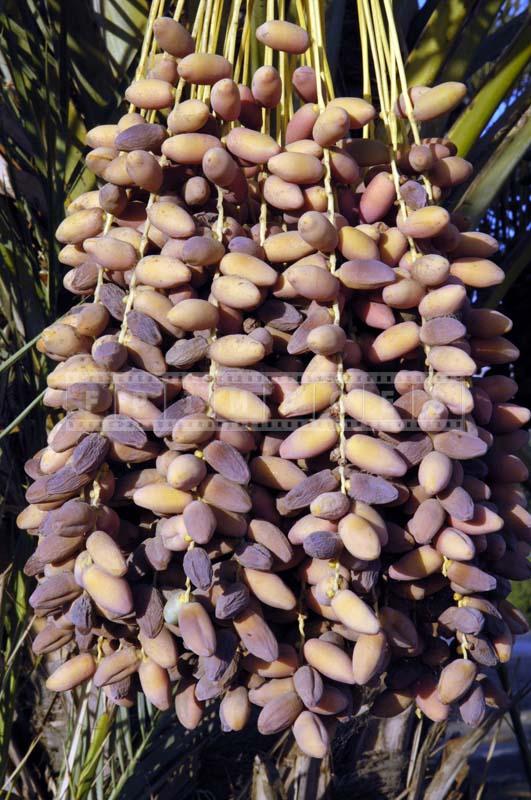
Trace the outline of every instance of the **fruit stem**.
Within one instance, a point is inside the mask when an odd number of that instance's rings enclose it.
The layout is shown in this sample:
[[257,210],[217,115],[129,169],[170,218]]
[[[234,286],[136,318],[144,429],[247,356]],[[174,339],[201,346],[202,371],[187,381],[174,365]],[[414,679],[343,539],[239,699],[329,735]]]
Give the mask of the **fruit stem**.
[[[185,590],[183,595],[181,595],[181,602],[185,603],[189,603],[192,591],[192,585],[191,580],[187,575],[185,585]],[[195,541],[191,540],[186,551],[189,552],[194,549],[195,545]]]
[[[164,9],[164,0],[152,0],[138,64],[135,76],[136,81],[143,76],[147,63],[147,59],[153,45],[153,53],[156,49],[156,42],[153,35],[154,22]],[[121,328],[118,341],[122,343],[126,336],[127,314],[132,305],[133,299],[132,294],[134,290],[134,270],[133,272],[130,289],[127,299],[123,322]],[[101,470],[94,479],[90,494],[91,505],[96,506],[100,505],[101,487],[100,479],[101,475]],[[104,275],[104,268],[99,268],[93,303],[98,303]],[[114,221],[114,215],[106,213],[103,235],[107,235]],[[149,222],[146,220],[146,228],[142,238],[143,242],[149,228]],[[129,113],[134,112],[135,107],[132,103],[129,107]]]
[[[392,70],[388,76],[391,83],[391,96],[389,96],[388,85],[384,78],[385,70],[384,49],[382,43],[387,39],[380,11],[379,1],[376,3],[377,11],[376,21],[378,25],[377,29],[372,18],[367,0],[362,0],[364,9],[371,47],[382,112],[382,118],[391,150],[390,165],[397,201],[401,214],[405,219],[408,215],[407,206],[400,192],[400,175],[397,164],[398,138],[397,118],[393,107],[398,102],[396,76],[396,69],[403,71],[403,64],[398,44],[398,39],[396,36],[396,46],[393,50]],[[408,242],[411,253],[416,256],[420,254],[412,237],[408,236]],[[434,371],[432,366],[428,364],[428,386],[432,386],[434,381]],[[396,35],[392,13],[388,18],[390,30]],[[406,104],[412,105],[405,85]],[[428,196],[432,197],[431,186],[428,181],[427,188]],[[424,347],[425,355],[429,355],[426,347]],[[418,139],[418,130],[415,123],[416,135]]]
[[233,72],[234,79],[236,83],[245,82],[242,75],[242,70],[245,69],[245,60],[248,60],[249,52],[249,40],[250,18],[253,4],[253,0],[247,0],[245,7],[245,12],[244,19],[238,52]]
[[[208,20],[209,36],[208,41],[208,53],[215,53],[217,49],[222,17],[223,7],[223,2],[216,2],[213,8],[214,10],[214,17],[212,14],[212,8]],[[208,103],[211,91],[211,86],[209,85],[203,87],[202,99],[206,103]],[[232,28],[229,26],[229,32],[228,37],[229,41],[232,34]],[[232,64],[232,58],[229,59]]]
[[[389,88],[385,79],[385,62],[382,41],[385,37],[381,16],[375,20],[371,15],[371,8],[367,0],[360,0],[363,4],[364,20],[368,33],[381,108],[381,116],[386,132],[391,151],[390,166],[398,204],[403,217],[407,217],[407,207],[400,193],[400,176],[397,164],[397,152],[398,146],[396,120],[389,93]],[[396,95],[396,73],[393,68],[391,80],[391,91]],[[413,254],[418,252],[413,239],[407,236],[410,249]],[[393,60],[393,66],[396,66],[396,60]],[[379,20],[380,26],[375,25]]]
[[[226,38],[224,46],[224,55],[231,64],[234,62],[239,18],[242,0],[232,0]],[[242,34],[242,40],[245,30],[245,22]],[[233,71],[234,76],[236,73],[236,66]],[[223,6],[221,2],[219,6],[221,10]],[[240,59],[241,50],[237,60]],[[221,12],[219,12],[217,16],[221,16]]]
[[[367,31],[367,25],[363,11],[362,0],[357,0],[358,19],[359,23],[361,49],[362,59],[362,87],[363,97],[367,102],[372,103],[372,96],[369,65],[369,57]],[[362,135],[364,139],[370,138],[371,132],[372,122],[363,126]]]
[[[282,88],[279,108],[276,113],[276,139],[279,145],[284,144],[285,131],[287,123],[287,112],[286,114],[287,100],[288,72],[287,66],[289,60],[285,51],[280,51],[279,56],[279,72]],[[278,7],[278,17],[281,21],[285,19],[285,0],[279,0]]]
[[[312,44],[313,66],[316,78],[318,104],[321,114],[325,109],[326,104],[323,87],[325,81],[328,100],[333,98],[326,77],[326,68],[322,67],[327,61],[323,44],[324,40],[318,0],[309,0],[309,16]],[[336,381],[339,390],[338,409],[339,460],[338,465],[342,493],[347,494],[347,478],[345,469],[346,459],[345,417],[344,400],[344,370],[342,354],[337,352],[336,359],[337,368]],[[330,151],[326,146],[323,150],[323,163],[325,168],[324,181],[324,186],[327,198],[327,208],[328,218],[333,226],[335,222],[335,199],[332,187],[330,157]],[[341,314],[337,298],[333,304],[332,309],[334,324],[340,325]],[[336,271],[336,257],[335,250],[330,254],[328,261],[328,268],[333,275]],[[323,82],[323,72],[325,77]]]
[[305,607],[304,602],[304,596],[306,588],[306,583],[303,578],[301,581],[301,586],[299,595],[298,610],[297,618],[299,635],[300,639],[299,644],[299,649],[302,654],[305,639],[305,621],[307,616],[304,612]]
[[[154,22],[160,14],[159,2],[156,0],[152,0],[142,44],[139,60],[135,74],[135,80],[138,80],[142,78],[144,74],[153,37],[153,30]],[[134,104],[130,104],[129,109],[129,113],[134,112],[136,108]],[[165,5],[163,1],[161,5]]]
[[[393,83],[396,88],[396,71],[397,69],[405,105],[406,114],[411,130],[415,144],[420,145],[421,143],[420,135],[418,126],[414,116],[413,108],[409,94],[405,69],[401,53],[392,7],[388,0],[383,0],[385,7],[391,43],[391,49],[393,57]],[[422,179],[430,202],[433,202],[433,192],[430,180],[422,173]],[[395,97],[395,102],[398,102],[398,97]]]
[[[147,58],[153,41],[154,41],[153,30],[154,23],[161,11],[157,0],[152,0],[143,39],[139,61],[135,74],[135,80],[139,80],[143,76],[147,62]],[[99,268],[96,286],[94,292],[94,303],[99,302],[99,297],[103,280],[104,272],[103,268]],[[103,236],[107,235],[114,221],[114,216],[106,212],[103,232]],[[128,113],[133,113],[136,109],[135,104],[129,104]],[[164,0],[159,0],[163,11],[164,5]]]
[[[263,247],[267,233],[267,203],[263,195],[263,188],[260,206],[259,223],[259,244]],[[264,107],[262,110],[262,119],[261,132],[269,136],[270,128],[270,110]],[[273,50],[266,45],[264,49],[264,66],[273,66]],[[267,0],[266,19],[274,19],[274,0]],[[266,180],[267,174],[265,170],[261,175],[262,182]]]

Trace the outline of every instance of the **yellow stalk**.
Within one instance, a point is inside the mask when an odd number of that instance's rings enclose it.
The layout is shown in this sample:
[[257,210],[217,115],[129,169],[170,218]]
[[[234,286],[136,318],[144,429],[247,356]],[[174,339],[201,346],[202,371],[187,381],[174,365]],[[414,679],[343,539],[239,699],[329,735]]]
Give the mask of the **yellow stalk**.
[[[156,19],[159,14],[159,4],[157,0],[153,0],[151,4],[141,49],[139,60],[135,74],[135,80],[139,80],[143,77],[150,48],[153,36],[153,26]],[[129,109],[130,113],[135,110],[135,107],[132,103]]]
[[377,86],[378,95],[382,105],[383,92],[381,71],[376,49],[375,34],[369,7],[367,0],[361,0],[364,14],[364,18],[371,52],[373,59],[373,65]]
[[[296,6],[297,20],[299,25],[305,29],[309,28],[308,27],[308,21],[307,23],[303,2],[302,0],[296,0]],[[309,61],[306,63],[309,64]]]
[[295,68],[296,62],[296,56],[290,56],[288,66],[288,77],[290,88],[290,90],[287,94],[289,100],[287,112],[287,121],[293,116],[294,110],[294,101],[293,103],[294,94],[291,88],[292,84],[292,75]]
[[203,21],[200,43],[200,52],[208,52],[208,39],[212,16],[213,0],[206,0],[206,6]]
[[319,11],[318,20],[320,36],[320,42],[323,56],[322,63],[327,94],[328,101],[332,100],[335,96],[335,91],[332,76],[330,70],[328,59],[326,55],[326,46],[324,34],[325,20],[325,3],[319,3]]
[[[362,66],[363,82],[362,86],[363,98],[368,102],[372,103],[372,97],[369,66],[369,58],[367,32],[367,28],[362,0],[357,0],[357,6],[360,35],[360,39],[362,59]],[[374,128],[371,122],[363,127],[362,134],[364,139],[369,138],[373,132],[370,128]]]
[[[192,35],[196,42],[201,42],[205,12],[205,0],[200,0],[194,22],[192,31]],[[199,95],[197,84],[192,84],[190,88],[190,98],[195,99]]]
[[[296,9],[297,21],[300,26],[306,30],[308,30],[309,24],[309,19],[307,19],[306,14],[302,0],[296,0]],[[301,59],[303,66],[311,66],[311,53],[309,49],[302,54]]]
[[[235,49],[241,0],[232,0],[229,15],[229,20],[224,47],[224,56],[233,64]],[[223,206],[224,198],[222,187],[217,187],[217,218],[215,232],[217,238],[220,242],[223,236],[224,216],[224,210]],[[217,363],[211,359],[209,370],[209,386],[206,413],[212,417],[211,399],[214,391],[217,374]],[[214,28],[214,37],[211,37],[211,46],[215,51],[220,30],[223,6],[221,1],[217,6]],[[209,333],[209,343],[215,342],[217,336],[217,331],[214,327]],[[218,277],[219,272],[217,268],[213,276],[213,282]],[[206,103],[210,94],[210,86],[204,98]],[[211,301],[214,305],[218,305],[216,298],[212,296]],[[190,588],[187,581],[187,593],[189,598]],[[189,549],[194,545],[191,541]]]
[[[262,195],[260,207],[259,223],[260,227],[259,240],[260,238],[260,245],[263,245],[267,232],[267,204]],[[262,133],[269,134],[270,126],[270,110],[266,108],[262,108],[262,122],[261,129]],[[264,64],[267,66],[273,66],[273,49],[265,45],[264,54]],[[274,18],[274,0],[267,0],[266,13],[266,18],[270,20]],[[261,178],[265,180],[265,173],[262,173]]]
[[[123,344],[127,337],[128,333],[128,324],[127,319],[129,311],[132,309],[134,301],[136,284],[136,269],[133,268],[129,286],[129,290],[126,298],[124,316],[120,329],[118,337],[118,343]],[[149,240],[149,233],[151,226],[149,219],[146,219],[139,248],[139,260],[144,256]],[[148,211],[157,200],[159,195],[151,193],[148,200],[147,207]],[[170,162],[163,155],[160,160],[161,166],[163,166]],[[209,18],[206,14],[206,23],[204,26],[203,34],[205,37],[208,26]],[[178,104],[180,97],[180,91],[175,94],[174,104]],[[160,13],[164,12],[164,0],[160,1]],[[212,0],[209,0],[209,4],[208,8],[211,14],[212,4]],[[153,52],[156,52],[156,41]]]
[[[192,584],[191,580],[187,575],[185,583],[185,592],[181,596],[181,602],[185,603],[189,603],[191,598],[192,588]],[[192,538],[189,542],[187,550],[190,551],[195,547],[195,542]]]
[[[232,63],[234,63],[239,18],[242,0],[232,0],[229,21],[228,30],[225,42],[224,53],[225,57]],[[222,5],[220,2],[220,8]]]
[[[148,56],[146,60],[146,67],[151,65],[152,61],[152,57],[156,54],[157,48],[158,47],[157,42],[153,35],[150,47]],[[155,18],[155,20],[164,14],[165,0],[159,0],[159,4]],[[157,113],[155,109],[148,112],[143,110],[148,122],[152,122],[156,117]]]
[[[260,208],[260,214],[259,218],[260,230],[259,237],[260,245],[263,245],[266,238],[267,230],[267,204],[264,198],[262,197]],[[262,124],[261,129],[262,133],[269,134],[270,113],[269,109],[263,108]],[[262,180],[265,180],[265,173],[262,173]]]
[[242,41],[240,49],[243,53],[242,83],[247,85],[249,77],[251,52],[251,46],[252,14],[254,6],[254,0],[248,0],[246,7],[246,14],[244,24],[244,30],[242,36]]
[[213,28],[211,32],[211,36],[209,40],[209,52],[215,52],[217,51],[219,36],[223,14],[224,6],[223,2],[217,2],[215,5],[215,9],[216,13],[214,19]]
[[173,17],[173,19],[178,21],[180,18],[182,14],[185,4],[186,0],[178,0]]
[[[392,9],[388,0],[382,0],[386,5],[387,20],[392,44],[392,68],[388,76],[385,77],[382,41],[385,37],[385,33],[382,16],[376,12],[376,18],[371,18],[371,12],[367,0],[363,0],[366,16],[374,66],[376,72],[382,111],[382,116],[391,148],[391,171],[400,212],[406,218],[408,211],[407,206],[400,193],[400,175],[397,163],[398,135],[397,119],[394,108],[394,104],[397,100],[397,78],[396,71],[405,76]],[[411,254],[418,255],[419,251],[412,237],[408,237],[408,242]],[[410,99],[405,85],[404,93],[406,106],[409,110],[408,115],[413,119]],[[428,385],[433,382],[434,370],[429,364]],[[428,196],[432,198],[431,184],[424,178]],[[370,7],[374,9],[375,3],[379,7],[379,0],[372,0]],[[427,357],[430,348],[424,345],[424,351]],[[387,82],[389,77],[391,91],[390,97]],[[418,130],[415,125],[412,130],[418,136]]]
[[381,50],[381,57],[385,75],[385,68],[387,68],[387,74],[391,76],[392,70],[392,61],[391,50],[383,22],[383,17],[379,0],[376,0],[371,6],[373,13],[373,18],[377,35],[377,41]]
[[[208,52],[214,54],[217,50],[220,29],[221,27],[222,14],[224,5],[223,2],[216,2],[210,16],[209,25]],[[202,98],[204,102],[208,103],[211,91],[211,86],[208,85],[203,88]]]
[[[407,207],[400,194],[400,177],[396,161],[397,139],[397,133],[396,124],[392,124],[392,118],[395,117],[384,70],[385,64],[380,38],[382,22],[380,17],[380,26],[378,26],[378,20],[374,20],[367,0],[362,0],[364,8],[369,39],[377,82],[381,108],[381,114],[391,148],[391,172],[400,209],[403,214],[407,216]],[[413,239],[408,238],[409,245],[412,252],[417,252]],[[396,75],[392,82],[392,92],[396,93]]]
[[[209,52],[209,38],[212,34],[212,24],[213,0],[206,0],[206,5],[202,28],[201,37],[197,40],[200,41],[201,52]],[[199,99],[205,101],[209,88],[207,85],[198,86],[197,95]]]
[[[400,80],[401,90],[404,101],[406,112],[406,116],[410,125],[414,141],[418,146],[421,142],[419,129],[413,113],[413,108],[409,94],[404,63],[402,57],[399,40],[394,21],[393,9],[390,0],[383,0],[387,18],[390,35],[392,51]],[[427,192],[430,201],[433,201],[433,192],[431,183],[427,177],[423,175],[423,182]]]
[[[312,47],[313,67],[315,71],[318,103],[320,111],[323,112],[326,106],[325,95],[323,89],[326,71],[323,67],[326,60],[326,53],[323,45],[324,41],[319,4],[319,0],[309,0],[308,4]],[[343,391],[344,387],[344,370],[342,354],[338,353],[336,357],[337,368],[336,379],[339,390],[338,410],[339,468],[341,491],[347,494],[347,481],[345,469],[346,460],[345,415]],[[323,148],[323,162],[325,169],[324,186],[327,197],[327,207],[328,217],[333,225],[335,221],[335,200],[332,186],[330,160],[330,153],[328,148]],[[332,306],[333,321],[335,325],[340,325],[340,311],[337,299]],[[330,254],[328,262],[328,268],[333,275],[336,270],[336,257],[335,251]]]
[[[148,56],[153,38],[153,26],[156,19],[164,10],[164,0],[152,0],[140,53],[138,66],[135,72],[135,80],[140,79],[144,74]],[[103,282],[104,270],[99,268],[97,281],[94,293],[94,302],[99,302],[99,296]],[[103,235],[107,235],[114,221],[114,216],[110,213],[106,213]],[[129,104],[128,113],[133,113],[136,109],[135,104]]]
[[[164,13],[164,0],[153,0],[151,5],[141,50],[139,61],[135,75],[136,80],[140,79],[144,74],[150,49],[153,41],[153,28],[156,18]],[[122,342],[125,337],[127,326],[127,314],[132,305],[135,276],[133,271],[130,290],[127,298],[124,316],[118,340]],[[89,495],[91,504],[97,507],[100,503],[101,489],[101,479],[102,470],[99,470],[93,482]],[[103,283],[104,269],[99,269],[94,295],[94,303],[99,302],[99,297]],[[105,235],[109,232],[115,217],[107,212],[106,216],[103,234]],[[142,238],[147,237],[147,231],[150,227],[148,222]],[[133,112],[136,108],[132,103],[129,107],[129,113]],[[156,44],[152,52],[156,50]]]
[[[271,47],[265,46],[264,51],[264,64],[267,66],[273,66],[273,51]],[[266,19],[270,20],[275,18],[274,4],[274,0],[267,0],[266,9]]]
[[[276,138],[278,143],[282,145],[284,140],[285,126],[287,123],[286,116],[287,94],[288,73],[287,68],[288,58],[286,53],[282,50],[279,55],[279,71],[282,87],[281,99],[276,115]],[[278,17],[281,21],[285,19],[285,0],[279,0],[278,7]]]

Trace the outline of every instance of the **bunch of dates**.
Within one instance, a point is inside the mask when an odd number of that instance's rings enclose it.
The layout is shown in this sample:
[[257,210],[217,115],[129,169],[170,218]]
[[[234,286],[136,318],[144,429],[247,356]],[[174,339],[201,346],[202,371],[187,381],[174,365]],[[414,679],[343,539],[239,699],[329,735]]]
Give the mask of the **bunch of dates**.
[[[37,348],[56,363],[49,375],[44,405],[65,412],[25,469],[32,481],[18,523],[38,541],[25,569],[38,583],[29,600],[37,616],[34,653],[53,654],[48,689],[63,692],[91,680],[113,704],[131,706],[139,689],[160,710],[174,705],[179,721],[190,730],[199,725],[207,702],[217,699],[223,730],[242,730],[258,705],[257,730],[270,735],[291,727],[299,747],[310,756],[324,757],[338,725],[366,709],[380,718],[393,716],[414,705],[431,720],[443,721],[455,706],[466,723],[478,726],[490,706],[503,709],[508,699],[488,669],[509,660],[515,636],[527,632],[525,617],[507,601],[511,581],[529,578],[530,520],[522,487],[528,471],[517,453],[527,442],[528,410],[512,402],[518,385],[502,371],[519,353],[505,336],[512,326],[506,315],[470,302],[483,289],[501,283],[505,274],[491,259],[499,248],[492,236],[468,230],[466,220],[442,207],[451,189],[469,178],[472,169],[448,139],[424,139],[395,153],[380,140],[360,137],[360,130],[378,117],[373,105],[356,97],[340,97],[319,105],[315,70],[298,65],[289,86],[296,109],[280,137],[264,132],[263,120],[277,115],[287,91],[275,66],[261,66],[247,86],[233,81],[233,65],[221,55],[197,51],[188,29],[171,18],[158,18],[153,29],[159,51],[148,60],[148,72],[127,89],[126,99],[139,109],[88,132],[86,162],[100,186],[74,200],[57,232],[66,285],[78,304],[43,333]],[[447,114],[463,100],[463,84],[411,88],[410,101],[418,124]],[[258,41],[296,58],[310,47],[305,29],[274,19],[256,30]],[[394,154],[400,174],[398,195],[390,163]],[[404,97],[394,111],[405,117]]]

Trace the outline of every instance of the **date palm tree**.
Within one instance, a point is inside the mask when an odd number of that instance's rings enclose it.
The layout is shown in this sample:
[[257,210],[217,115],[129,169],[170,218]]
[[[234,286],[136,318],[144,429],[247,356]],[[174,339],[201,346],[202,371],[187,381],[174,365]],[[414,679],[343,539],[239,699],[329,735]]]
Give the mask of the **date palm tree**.
[[[27,581],[21,568],[32,547],[31,538],[16,531],[15,519],[24,502],[24,462],[44,438],[47,419],[39,400],[46,384],[46,360],[33,348],[41,330],[67,308],[53,234],[69,202],[94,186],[94,176],[84,167],[84,134],[90,127],[117,119],[125,88],[132,78],[148,12],[148,0],[4,0],[0,13],[0,353],[0,510],[3,528],[0,543],[0,648],[3,658],[0,680],[0,795],[14,797],[96,799],[167,797],[275,797],[444,798],[454,786],[452,797],[460,797],[468,758],[499,720],[494,714],[478,729],[460,738],[458,748],[447,742],[445,727],[418,720],[409,711],[385,723],[368,719],[365,705],[352,724],[341,726],[332,757],[321,763],[302,757],[287,734],[273,741],[251,732],[222,738],[211,713],[196,733],[186,734],[169,714],[159,714],[142,700],[134,710],[107,711],[102,699],[81,693],[65,701],[50,697],[43,687],[43,667],[29,648],[31,614],[27,604]],[[528,10],[520,0],[394,0],[396,21],[409,85],[464,80],[472,99],[445,119],[431,124],[427,135],[450,135],[460,153],[476,165],[473,179],[448,199],[448,206],[469,217],[473,225],[497,237],[506,279],[485,298],[489,306],[506,310],[515,322],[514,339],[524,353],[519,366],[512,367],[521,386],[521,403],[531,405],[531,379],[523,374],[531,345],[525,334],[531,291],[531,280],[526,271],[530,237],[528,145],[531,131],[529,97],[531,42]],[[341,94],[363,95],[364,85],[356,3],[328,0],[326,7],[327,51],[334,79]],[[529,780],[531,765],[515,704],[510,710]],[[265,19],[265,0],[254,0],[253,13],[256,27]],[[185,15],[192,19],[197,2],[186,0]]]

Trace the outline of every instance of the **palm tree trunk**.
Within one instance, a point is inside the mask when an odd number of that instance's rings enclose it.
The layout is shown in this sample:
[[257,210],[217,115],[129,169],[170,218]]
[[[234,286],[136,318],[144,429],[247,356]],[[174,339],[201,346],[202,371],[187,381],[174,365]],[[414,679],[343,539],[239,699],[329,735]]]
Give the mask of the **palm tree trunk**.
[[303,755],[290,735],[278,756],[276,766],[257,757],[254,766],[251,796],[252,800],[325,800],[332,797],[336,800],[390,800],[397,797],[404,789],[411,757],[411,749],[415,718],[410,709],[391,719],[359,719],[338,729],[337,740],[333,755],[321,761]]
[[396,717],[389,719],[367,719],[362,727],[357,727],[337,761],[336,772],[342,777],[337,780],[334,797],[340,798],[355,797],[359,800],[377,800],[397,797],[403,789],[411,753],[411,744],[415,717],[409,709]]

